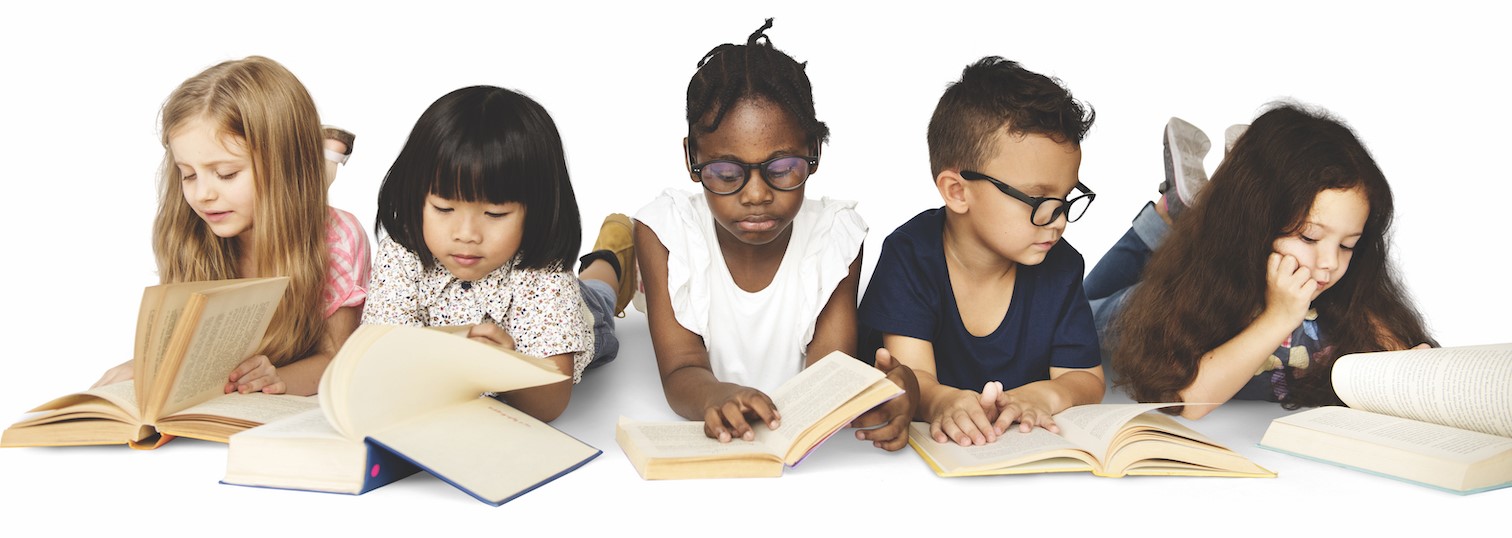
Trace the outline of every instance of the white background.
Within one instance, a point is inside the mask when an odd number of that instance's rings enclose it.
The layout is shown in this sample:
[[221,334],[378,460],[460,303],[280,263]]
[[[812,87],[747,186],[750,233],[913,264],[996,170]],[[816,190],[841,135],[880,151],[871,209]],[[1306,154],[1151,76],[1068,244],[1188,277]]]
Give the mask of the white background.
[[[584,221],[586,249],[603,213],[632,212],[668,185],[694,189],[681,167],[685,88],[699,58],[715,44],[741,42],[770,15],[772,42],[808,65],[819,116],[833,132],[808,194],[856,199],[872,227],[865,276],[885,235],[916,212],[939,204],[930,180],[923,132],[938,95],[968,62],[998,54],[1062,80],[1099,115],[1084,148],[1082,178],[1100,197],[1066,235],[1092,266],[1154,190],[1162,174],[1159,135],[1168,116],[1181,116],[1221,142],[1224,127],[1248,121],[1269,101],[1285,97],[1325,107],[1354,126],[1392,182],[1397,208],[1393,251],[1402,276],[1441,344],[1465,345],[1508,341],[1507,225],[1509,94],[1505,8],[1447,0],[1398,9],[1381,4],[1317,5],[1313,2],[1068,4],[1000,2],[903,4],[773,3],[737,8],[703,4],[509,5],[431,2],[383,6],[289,2],[115,4],[0,8],[0,177],[8,203],[0,215],[6,312],[0,413],[15,413],[93,382],[105,368],[128,358],[140,289],[157,282],[149,239],[161,152],[156,114],[169,92],[183,80],[220,61],[258,54],[281,61],[310,89],[325,122],[357,132],[356,153],[332,187],[332,202],[372,227],[377,187],[420,112],[436,98],[463,85],[492,84],[524,91],[549,109],[561,130]],[[905,527],[971,534],[1059,526],[1152,532],[1158,517],[1131,514],[1164,509],[1204,522],[1191,532],[1260,534],[1259,518],[1290,519],[1299,534],[1356,521],[1378,530],[1473,525],[1507,500],[1507,491],[1462,498],[1254,450],[1273,407],[1238,407],[1197,424],[1283,475],[1275,481],[1134,479],[1117,481],[1065,476],[943,481],[928,474],[911,453],[880,454],[840,438],[781,480],[647,484],[636,478],[612,441],[612,417],[673,418],[659,395],[643,317],[632,313],[620,330],[627,344],[620,361],[590,375],[558,426],[606,452],[583,469],[497,510],[483,507],[435,480],[415,478],[359,498],[249,490],[216,485],[224,447],[184,439],[152,454],[113,448],[0,450],[0,514],[10,526],[24,519],[64,529],[189,528],[178,519],[217,534],[277,533],[287,529],[433,525],[488,532],[552,526],[609,530],[666,517],[665,534],[787,532],[794,511],[825,527],[876,535]]]

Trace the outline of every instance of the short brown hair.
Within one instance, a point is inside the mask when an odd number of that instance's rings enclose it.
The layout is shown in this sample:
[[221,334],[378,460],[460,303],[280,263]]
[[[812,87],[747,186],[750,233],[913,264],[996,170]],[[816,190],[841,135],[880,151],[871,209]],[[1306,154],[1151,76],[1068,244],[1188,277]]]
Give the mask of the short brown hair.
[[995,136],[1005,128],[1011,133],[1044,135],[1059,143],[1069,142],[1078,147],[1096,118],[1091,106],[1075,100],[1059,80],[1026,70],[1016,62],[990,55],[966,67],[959,81],[950,85],[941,97],[929,124],[927,137],[933,177],[944,170],[977,168],[992,156],[991,147]]

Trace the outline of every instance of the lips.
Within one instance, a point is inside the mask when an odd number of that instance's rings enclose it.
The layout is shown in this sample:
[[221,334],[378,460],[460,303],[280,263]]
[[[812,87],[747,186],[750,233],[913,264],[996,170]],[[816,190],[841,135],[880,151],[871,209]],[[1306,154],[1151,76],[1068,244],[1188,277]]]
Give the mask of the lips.
[[456,264],[462,267],[471,267],[481,262],[483,258],[481,256],[477,256],[464,254],[453,254],[449,256]]
[[746,217],[736,222],[737,227],[742,231],[751,232],[762,232],[771,230],[776,227],[778,220],[772,217],[765,215],[755,215]]
[[202,218],[208,222],[213,223],[218,223],[229,217],[233,213],[230,211],[205,211],[201,213]]

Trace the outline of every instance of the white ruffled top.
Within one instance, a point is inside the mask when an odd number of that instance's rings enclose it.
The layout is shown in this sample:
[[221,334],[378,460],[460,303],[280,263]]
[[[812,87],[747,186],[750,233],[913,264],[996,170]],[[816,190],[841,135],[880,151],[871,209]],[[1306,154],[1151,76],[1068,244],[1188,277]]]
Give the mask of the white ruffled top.
[[746,292],[736,285],[720,252],[713,219],[703,191],[693,194],[670,188],[636,213],[635,219],[652,229],[668,251],[667,287],[675,317],[682,326],[703,337],[716,378],[769,392],[802,370],[818,316],[858,255],[868,229],[852,201],[806,198],[791,226],[794,230],[774,281],[759,292]]

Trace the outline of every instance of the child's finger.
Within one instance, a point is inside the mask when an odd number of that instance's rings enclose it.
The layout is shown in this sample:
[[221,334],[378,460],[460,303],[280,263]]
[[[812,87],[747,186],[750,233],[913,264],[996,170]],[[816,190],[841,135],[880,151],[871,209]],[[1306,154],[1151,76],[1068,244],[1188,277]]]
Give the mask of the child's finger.
[[897,366],[897,362],[887,349],[883,348],[879,348],[876,352],[875,356],[876,360],[875,362],[876,368],[885,372],[889,371]]
[[774,430],[779,427],[780,419],[775,406],[767,396],[760,394],[760,396],[752,399],[746,403],[747,410],[757,416],[766,424],[768,428]]
[[731,437],[746,439],[751,435],[751,428],[745,417],[745,411],[740,403],[736,401],[727,401],[718,408],[723,422],[729,426]]
[[705,419],[705,433],[707,437],[715,439],[723,443],[731,441],[731,436],[719,412],[719,408],[710,408],[706,410]]

